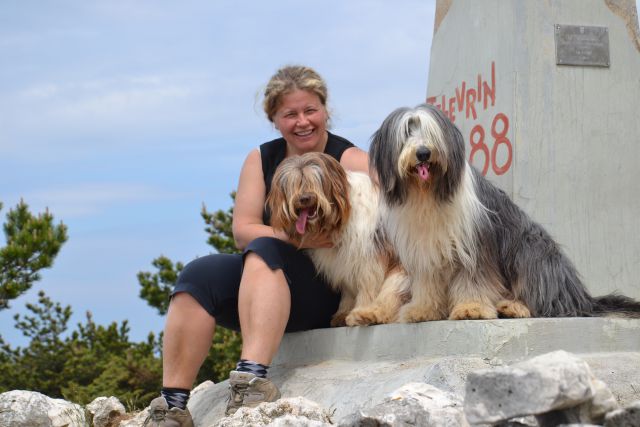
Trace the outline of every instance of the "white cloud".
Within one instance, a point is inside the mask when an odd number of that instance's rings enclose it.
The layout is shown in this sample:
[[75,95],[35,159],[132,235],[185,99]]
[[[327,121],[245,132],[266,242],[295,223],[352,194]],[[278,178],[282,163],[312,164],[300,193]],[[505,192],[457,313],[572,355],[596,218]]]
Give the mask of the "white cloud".
[[81,122],[86,119],[99,122],[106,120],[116,120],[124,122],[129,122],[133,119],[132,115],[146,115],[153,111],[161,110],[168,107],[173,108],[174,102],[180,102],[188,98],[192,92],[186,87],[157,85],[145,87],[132,87],[112,90],[101,93],[90,93],[85,96],[81,95],[78,99],[70,100],[50,112],[53,119],[77,122]]
[[41,84],[27,88],[19,93],[18,97],[26,101],[31,101],[40,102],[44,100],[51,99],[61,92],[60,86],[56,84],[49,83],[47,84]]
[[262,113],[254,108],[254,97],[257,84],[245,75],[240,74],[222,76],[204,71],[190,72],[185,71],[128,75],[110,78],[72,81],[41,81],[10,92],[0,99],[0,157],[41,164],[61,157],[62,152],[67,161],[82,161],[88,157],[96,156],[98,152],[108,155],[125,150],[130,153],[151,150],[169,149],[204,146],[210,149],[214,144],[220,144],[220,149],[225,150],[230,140],[235,140],[240,135],[264,134],[266,126]]
[[160,188],[142,184],[130,183],[91,183],[74,186],[32,190],[20,196],[28,202],[33,211],[40,211],[46,208],[55,213],[56,217],[70,219],[96,215],[112,206],[125,204],[174,200],[185,197],[185,193],[171,192]]
[[33,103],[39,103],[45,100],[52,101],[49,105],[45,107],[45,113],[57,119],[67,119],[81,122],[85,118],[115,117],[113,116],[130,117],[130,113],[167,107],[173,108],[174,102],[187,99],[193,94],[193,89],[179,82],[153,75],[154,76],[135,76],[110,79],[81,81],[77,82],[36,84],[19,92],[18,97],[18,102],[29,106]]

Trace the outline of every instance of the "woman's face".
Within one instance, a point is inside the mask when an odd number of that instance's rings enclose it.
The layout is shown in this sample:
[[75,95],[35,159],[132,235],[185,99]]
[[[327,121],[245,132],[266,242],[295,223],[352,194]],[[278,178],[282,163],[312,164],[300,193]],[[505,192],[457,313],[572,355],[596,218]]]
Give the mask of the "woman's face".
[[301,154],[313,151],[324,151],[327,139],[326,127],[328,118],[326,109],[317,94],[304,90],[296,90],[282,96],[280,105],[273,118],[274,124],[286,141],[288,146],[288,154]]

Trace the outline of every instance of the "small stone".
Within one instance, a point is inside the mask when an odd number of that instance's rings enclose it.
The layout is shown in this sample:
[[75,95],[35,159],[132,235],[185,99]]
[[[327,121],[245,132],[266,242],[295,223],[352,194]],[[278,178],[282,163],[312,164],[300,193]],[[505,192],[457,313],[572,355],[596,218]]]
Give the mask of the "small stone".
[[380,403],[369,409],[361,410],[345,417],[339,422],[339,427],[351,427],[374,426],[397,427],[411,425],[437,427],[464,427],[468,425],[464,417],[461,398],[451,393],[445,392],[431,385],[424,383],[409,383],[393,392]]
[[331,427],[331,421],[330,414],[316,403],[302,397],[280,399],[274,402],[262,403],[254,408],[242,407],[234,414],[228,417],[223,418],[213,425],[216,427],[241,427],[250,425],[256,427],[270,425],[268,426],[277,425],[281,427],[295,426],[308,427]]
[[606,415],[604,425],[606,427],[640,427],[640,401],[636,401],[622,408],[618,409],[611,412]]
[[86,407],[93,417],[93,427],[114,427],[118,425],[121,418],[126,414],[126,410],[123,404],[115,397],[111,396],[112,397],[99,397],[95,399],[90,403]]

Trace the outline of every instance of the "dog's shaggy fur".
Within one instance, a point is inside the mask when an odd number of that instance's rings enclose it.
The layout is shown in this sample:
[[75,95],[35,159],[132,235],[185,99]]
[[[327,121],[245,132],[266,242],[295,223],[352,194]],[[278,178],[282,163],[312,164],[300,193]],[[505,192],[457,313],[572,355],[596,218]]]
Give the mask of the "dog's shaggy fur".
[[412,300],[400,310],[398,321],[407,322],[444,319],[489,319],[499,317],[530,317],[592,316],[613,313],[640,318],[640,303],[623,296],[616,295],[594,298],[588,293],[573,265],[546,231],[531,219],[510,200],[508,196],[477,172],[465,159],[464,141],[458,128],[437,108],[427,104],[412,108],[400,108],[390,114],[373,136],[370,148],[371,167],[377,172],[388,214],[384,219],[385,228],[411,281]]
[[325,236],[331,238],[334,244],[332,248],[309,249],[310,255],[319,272],[324,275],[331,286],[342,294],[338,312],[332,318],[332,326],[346,325],[350,326],[394,322],[400,306],[407,298],[406,294],[408,286],[407,277],[380,233],[379,216],[379,191],[365,173],[345,172],[339,162],[330,156],[322,153],[308,153],[285,159],[276,170],[267,202],[271,215],[271,224],[274,228],[284,230],[289,237],[303,246],[305,240]]

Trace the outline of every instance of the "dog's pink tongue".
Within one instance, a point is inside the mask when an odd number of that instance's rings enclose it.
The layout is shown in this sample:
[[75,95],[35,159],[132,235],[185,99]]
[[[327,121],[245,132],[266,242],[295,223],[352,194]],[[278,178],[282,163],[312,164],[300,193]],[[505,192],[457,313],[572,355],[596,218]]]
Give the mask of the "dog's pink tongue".
[[426,181],[429,177],[429,171],[427,166],[423,164],[421,164],[417,166],[417,169],[419,176],[421,179]]
[[309,211],[308,209],[303,209],[300,213],[298,218],[296,222],[296,229],[299,234],[304,234],[306,229],[306,224]]

